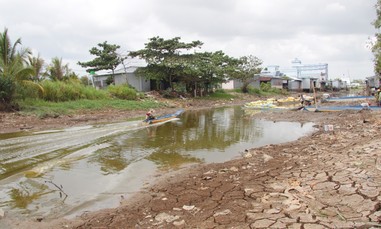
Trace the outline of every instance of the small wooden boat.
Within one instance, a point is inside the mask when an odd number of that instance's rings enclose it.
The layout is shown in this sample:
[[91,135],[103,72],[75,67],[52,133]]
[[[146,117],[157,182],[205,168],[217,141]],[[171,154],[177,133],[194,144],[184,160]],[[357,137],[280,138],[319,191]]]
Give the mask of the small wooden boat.
[[370,110],[381,111],[381,107],[375,106],[368,106],[364,107],[364,106],[359,105],[357,106],[326,106],[322,107],[318,106],[319,107],[311,106],[304,107],[304,110],[315,112],[334,112],[346,110]]
[[179,110],[174,113],[160,116],[154,118],[156,119],[152,119],[148,120],[147,119],[142,122],[145,124],[154,124],[169,121],[173,120],[179,117],[184,111],[185,110]]

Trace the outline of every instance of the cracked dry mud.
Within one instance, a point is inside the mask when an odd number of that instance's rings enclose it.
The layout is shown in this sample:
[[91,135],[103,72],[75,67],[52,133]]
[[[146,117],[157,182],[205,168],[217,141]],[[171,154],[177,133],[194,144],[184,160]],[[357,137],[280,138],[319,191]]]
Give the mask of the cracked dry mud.
[[[130,200],[124,201],[120,207],[86,214],[74,220],[58,222],[54,224],[37,224],[49,228],[306,228],[376,228],[381,226],[381,170],[380,113],[372,111],[347,111],[327,113],[288,112],[267,113],[264,117],[275,121],[286,120],[297,120],[301,122],[315,121],[317,132],[293,142],[277,145],[269,145],[242,152],[242,157],[225,163],[194,166],[172,174],[162,176],[159,182]],[[333,124],[334,131],[324,132],[324,124]]]
[[[20,228],[35,228],[87,228],[232,228],[381,228],[381,113],[373,111],[352,111],[315,113],[298,111],[300,112],[272,112],[257,115],[270,120],[279,121],[286,120],[304,122],[312,121],[316,123],[316,132],[293,142],[245,150],[238,159],[218,164],[196,165],[174,173],[160,176],[157,183],[128,200],[123,200],[118,208],[89,213],[72,220],[61,219],[49,222],[20,222],[16,225]],[[326,124],[334,125],[333,131],[323,131]]]

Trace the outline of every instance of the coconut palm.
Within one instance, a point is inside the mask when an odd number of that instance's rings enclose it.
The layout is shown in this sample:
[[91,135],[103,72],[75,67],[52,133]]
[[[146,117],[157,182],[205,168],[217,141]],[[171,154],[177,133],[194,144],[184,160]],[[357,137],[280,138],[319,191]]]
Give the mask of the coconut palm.
[[43,71],[44,61],[39,55],[36,57],[30,56],[28,57],[29,65],[34,69],[34,73],[31,79],[32,81],[37,82],[41,81],[43,79],[42,74],[43,76]]
[[22,48],[18,49],[18,45],[22,44],[20,38],[16,40],[16,41],[12,46],[10,39],[8,35],[8,31],[6,28],[3,33],[0,33],[0,73],[3,75],[1,76],[12,77],[8,74],[13,73],[13,69],[9,69],[16,66],[17,65],[22,65],[26,64],[27,57],[31,54],[31,53],[30,49],[26,48]]
[[15,97],[16,90],[20,87],[28,87],[30,86],[38,88],[38,90],[42,90],[41,86],[30,81],[30,77],[33,75],[34,71],[32,67],[27,63],[27,59],[32,52],[27,48],[18,48],[19,45],[21,45],[21,38],[17,39],[13,46],[8,35],[8,31],[5,27],[4,33],[0,33],[0,100],[3,106],[1,108],[8,108],[12,104]]
[[69,64],[63,65],[62,60],[62,58],[54,57],[56,58],[53,58],[51,63],[47,68],[46,74],[50,79],[55,80],[61,81],[65,79],[70,72],[68,65]]

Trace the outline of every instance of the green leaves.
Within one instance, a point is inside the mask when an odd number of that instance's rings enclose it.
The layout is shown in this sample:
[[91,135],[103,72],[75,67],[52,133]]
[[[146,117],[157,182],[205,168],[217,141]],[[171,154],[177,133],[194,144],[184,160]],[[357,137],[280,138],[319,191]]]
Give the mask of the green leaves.
[[145,48],[134,52],[130,52],[129,56],[133,57],[138,57],[146,61],[148,65],[140,71],[140,73],[145,72],[144,73],[147,78],[154,79],[161,81],[170,85],[171,89],[174,90],[174,82],[179,80],[183,74],[182,72],[184,69],[190,56],[187,52],[192,49],[200,48],[203,43],[199,41],[194,41],[189,43],[181,42],[179,37],[174,37],[176,38],[166,40],[157,36],[149,39],[149,42],[145,44]]
[[95,47],[94,47],[89,50],[90,54],[97,56],[93,60],[86,62],[78,62],[79,65],[87,69],[88,67],[87,72],[94,72],[102,70],[110,70],[114,71],[119,64],[121,64],[124,59],[124,58],[120,56],[117,52],[117,50],[121,47],[118,45],[112,44],[108,44],[106,40],[105,42],[101,43],[98,44],[99,48]]
[[26,81],[30,80],[34,72],[32,67],[27,63],[27,59],[32,52],[27,48],[18,48],[19,45],[21,45],[21,39],[17,39],[13,46],[8,35],[8,31],[6,28],[3,33],[0,33],[0,87],[0,101],[5,104],[5,109],[11,107],[16,93],[17,87],[24,87]]
[[241,88],[244,93],[248,92],[248,87],[250,83],[254,81],[254,77],[255,75],[260,73],[262,69],[260,66],[263,63],[262,60],[255,56],[251,55],[247,56],[245,56],[240,58],[237,66],[233,74],[232,73],[232,78],[240,80],[242,82],[242,86]]

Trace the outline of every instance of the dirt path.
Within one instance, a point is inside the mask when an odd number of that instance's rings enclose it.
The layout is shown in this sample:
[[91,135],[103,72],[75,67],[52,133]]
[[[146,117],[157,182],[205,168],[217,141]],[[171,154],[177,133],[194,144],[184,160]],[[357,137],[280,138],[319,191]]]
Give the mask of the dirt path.
[[[114,209],[107,209],[82,215],[74,220],[59,219],[48,222],[44,220],[40,222],[16,222],[5,215],[0,221],[0,225],[6,225],[12,228],[372,228],[381,227],[381,127],[381,113],[373,111],[351,111],[318,113],[304,111],[270,112],[256,114],[257,118],[280,121],[316,122],[317,132],[293,142],[277,145],[269,145],[258,148],[245,150],[240,158],[225,163],[198,165],[174,173],[159,177],[157,183],[128,200],[121,200],[121,206]],[[325,131],[325,125],[333,125],[333,130]]]

